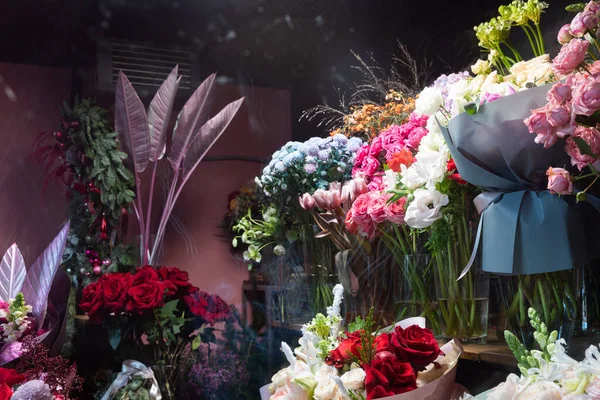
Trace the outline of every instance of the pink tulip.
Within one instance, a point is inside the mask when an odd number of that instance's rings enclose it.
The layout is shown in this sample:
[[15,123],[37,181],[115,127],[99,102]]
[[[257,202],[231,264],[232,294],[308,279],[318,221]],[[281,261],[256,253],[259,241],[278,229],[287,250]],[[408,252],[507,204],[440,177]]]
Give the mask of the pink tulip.
[[315,205],[315,201],[313,197],[308,193],[304,193],[302,197],[299,198],[299,202],[301,207],[305,210],[311,210]]
[[326,191],[322,189],[317,189],[313,195],[312,196],[314,200],[315,204],[316,207],[324,210],[327,209],[328,203],[328,196]]

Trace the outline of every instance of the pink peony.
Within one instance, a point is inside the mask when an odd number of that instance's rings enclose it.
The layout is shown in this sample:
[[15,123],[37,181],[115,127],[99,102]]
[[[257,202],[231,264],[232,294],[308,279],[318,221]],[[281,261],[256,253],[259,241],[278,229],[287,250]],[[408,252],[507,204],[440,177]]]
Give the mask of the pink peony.
[[386,214],[386,204],[389,197],[385,195],[380,193],[375,192],[371,192],[370,200],[368,205],[368,209],[367,211],[372,220],[376,223],[382,223],[387,219]]
[[577,114],[588,116],[593,115],[600,107],[600,76],[593,76],[581,82],[573,89],[572,95],[573,97],[573,111]]
[[382,175],[380,174],[373,177],[367,186],[368,191],[379,191],[384,189],[384,185]]
[[564,195],[568,195],[572,194],[573,187],[573,183],[569,172],[563,168],[557,168],[549,167],[546,173],[548,177],[548,184],[547,189],[553,194]]
[[557,37],[558,42],[563,45],[568,43],[569,41],[573,39],[573,35],[571,33],[570,28],[570,24],[566,24],[560,29],[558,34]]
[[[577,145],[573,139],[570,137],[566,140],[565,150],[571,158],[571,163],[581,171],[590,163],[594,164],[598,162],[598,159],[584,154],[581,154]],[[581,138],[588,144],[594,154],[600,154],[600,132],[595,128],[591,128],[580,126],[574,130],[573,136]]]
[[422,138],[427,135],[428,132],[426,128],[420,127],[415,127],[410,133],[408,138],[406,141],[406,146],[416,150],[418,148]]
[[572,39],[568,44],[563,45],[558,55],[553,59],[553,71],[560,76],[564,76],[574,71],[584,59],[589,46],[589,42],[582,39]]
[[304,193],[302,197],[299,198],[299,202],[301,207],[305,210],[309,210],[312,209],[315,205],[315,201],[313,197],[308,193]]
[[370,193],[364,193],[357,197],[351,208],[352,212],[352,218],[355,222],[360,224],[365,223],[370,221],[370,217],[368,213],[368,207],[370,200]]
[[402,197],[397,201],[386,206],[386,216],[387,220],[395,224],[401,225],[404,224],[404,220],[407,200],[406,197]]
[[571,86],[565,84],[559,83],[555,83],[549,91],[546,99],[550,102],[559,103],[570,101],[572,97],[572,93]]
[[356,155],[354,161],[355,166],[361,166],[365,158],[369,156],[370,152],[370,145],[366,144],[361,147],[360,147],[356,153]]
[[367,156],[364,160],[361,165],[361,168],[368,177],[372,177],[378,169],[379,169],[380,165],[379,161],[375,158],[371,156]]
[[380,154],[383,149],[382,142],[382,140],[380,136],[376,136],[371,142],[369,156],[377,158]]
[[589,10],[578,13],[573,19],[570,25],[570,31],[571,35],[578,38],[584,36],[586,32],[594,29],[597,27],[599,20],[597,14]]

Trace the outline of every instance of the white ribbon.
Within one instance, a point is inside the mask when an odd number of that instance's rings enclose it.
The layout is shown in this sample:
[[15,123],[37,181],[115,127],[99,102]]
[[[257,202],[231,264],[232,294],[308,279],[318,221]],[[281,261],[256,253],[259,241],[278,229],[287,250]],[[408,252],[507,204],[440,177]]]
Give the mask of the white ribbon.
[[125,360],[122,365],[122,370],[115,379],[101,400],[111,400],[115,394],[116,395],[117,391],[127,385],[131,379],[136,378],[148,379],[152,381],[152,385],[149,391],[150,399],[153,400],[161,400],[162,398],[157,380],[152,370],[139,361],[133,360]]
[[[503,193],[501,192],[483,192],[474,199],[473,202],[479,214],[482,214],[485,209],[497,198]],[[479,221],[474,247],[470,259],[458,278],[457,281],[461,279],[468,273],[474,262],[476,257],[479,246],[481,235],[483,217]]]

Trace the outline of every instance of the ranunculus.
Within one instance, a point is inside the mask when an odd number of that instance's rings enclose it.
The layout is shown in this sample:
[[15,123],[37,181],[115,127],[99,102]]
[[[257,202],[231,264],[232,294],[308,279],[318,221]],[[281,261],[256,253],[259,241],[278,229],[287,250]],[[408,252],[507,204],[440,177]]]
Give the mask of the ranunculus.
[[572,96],[572,91],[571,86],[561,83],[555,83],[549,91],[547,95],[547,100],[551,102],[558,103],[563,103],[571,100]]
[[569,41],[573,39],[573,36],[570,31],[570,24],[565,24],[559,31],[557,38],[558,42],[563,45],[567,44]]
[[383,358],[376,358],[370,365],[366,364],[362,366],[366,374],[365,384],[367,392],[367,400],[370,400],[400,394],[411,391],[417,388],[416,381],[416,375],[413,369],[409,363],[403,362],[394,357]]
[[315,205],[315,201],[313,197],[308,193],[304,193],[299,199],[299,203],[301,207],[305,210],[311,210]]
[[588,116],[593,115],[600,107],[600,76],[594,76],[596,77],[591,77],[583,81],[572,90],[573,103],[573,111],[577,114]]
[[141,267],[137,269],[134,275],[132,285],[135,286],[140,284],[147,283],[160,280],[155,268],[151,266],[147,265]]
[[133,276],[129,273],[113,273],[105,275],[100,279],[103,281],[102,289],[104,301],[104,306],[109,313],[121,314],[125,306],[127,298],[127,293],[132,284]]
[[27,376],[23,374],[19,374],[16,370],[4,368],[0,367],[0,383],[4,383],[11,387],[18,384],[23,383],[27,378]]
[[157,272],[160,278],[164,281],[170,281],[175,285],[176,289],[178,295],[186,295],[195,292],[199,290],[197,287],[193,286],[189,280],[189,276],[188,272],[179,269],[175,267],[160,267]]
[[393,172],[400,172],[402,168],[401,169],[401,165],[403,165],[407,168],[411,166],[414,161],[413,153],[407,148],[403,148],[401,151],[391,154],[388,159],[386,154],[387,164]]
[[91,320],[95,320],[99,318],[104,310],[103,283],[100,279],[99,281],[90,284],[83,289],[82,298],[79,305],[82,310],[87,313]]
[[[573,139],[568,137],[565,146],[565,150],[570,157],[572,165],[577,166],[579,170],[583,170],[589,163],[595,164],[599,159],[581,153],[577,145]],[[581,138],[589,145],[594,154],[600,154],[600,132],[595,128],[591,128],[580,126],[574,130],[573,136]]]
[[365,223],[370,221],[370,217],[368,213],[368,208],[370,201],[371,197],[369,193],[364,193],[357,197],[355,201],[352,206],[352,210],[353,214],[352,217],[355,222],[360,223]]
[[150,282],[137,285],[129,288],[128,293],[129,300],[126,306],[126,310],[130,312],[136,312],[141,313],[161,307],[164,303],[165,290],[165,286],[162,282],[156,281],[150,281]]
[[553,69],[556,74],[560,76],[564,76],[574,71],[584,59],[590,43],[586,40],[580,39],[572,39],[568,44],[563,45],[558,55],[553,59]]
[[440,90],[434,87],[426,87],[419,95],[415,102],[415,112],[429,116],[431,116],[435,114],[443,103],[443,99],[442,94]]
[[567,195],[572,194],[573,187],[573,183],[569,172],[563,168],[555,168],[551,167],[547,170],[546,174],[548,177],[548,189],[552,194]]
[[387,205],[386,210],[386,216],[387,220],[395,224],[400,225],[404,224],[405,215],[406,211],[406,204],[407,200],[406,197],[402,197],[397,201]]
[[434,222],[442,217],[441,208],[447,205],[449,201],[448,196],[443,194],[436,190],[417,189],[414,193],[414,198],[407,208],[405,216],[405,221],[408,226],[415,228],[425,228],[431,226]]
[[347,372],[342,375],[341,378],[343,384],[346,389],[353,390],[363,390],[365,383],[366,375],[365,371],[361,368],[354,368]]
[[380,165],[379,161],[375,158],[371,156],[365,158],[361,165],[361,169],[366,175],[370,177],[373,176],[380,166]]
[[432,332],[428,329],[422,328],[417,325],[413,325],[404,329],[398,326],[392,335],[390,345],[397,357],[410,363],[416,371],[421,370],[434,361],[442,353]]
[[358,349],[361,345],[360,331],[355,331],[357,332],[347,333],[346,338],[340,341],[338,347],[331,351],[329,355],[333,360],[335,364],[340,360],[346,362],[350,360],[352,356],[359,357]]
[[381,193],[372,192],[368,206],[367,211],[372,221],[376,223],[383,223],[386,219],[386,205],[388,198],[388,196]]
[[570,31],[571,35],[578,38],[584,36],[587,31],[592,30],[597,27],[599,20],[597,15],[593,11],[584,11],[577,13],[573,19],[570,25]]

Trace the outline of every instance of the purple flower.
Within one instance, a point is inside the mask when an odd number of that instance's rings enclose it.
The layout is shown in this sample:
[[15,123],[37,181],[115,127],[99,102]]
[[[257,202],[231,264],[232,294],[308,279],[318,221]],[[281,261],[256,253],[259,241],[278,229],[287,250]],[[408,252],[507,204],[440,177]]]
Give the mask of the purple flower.
[[305,164],[304,168],[307,174],[312,174],[316,172],[316,165],[311,163],[306,163],[308,164]]

